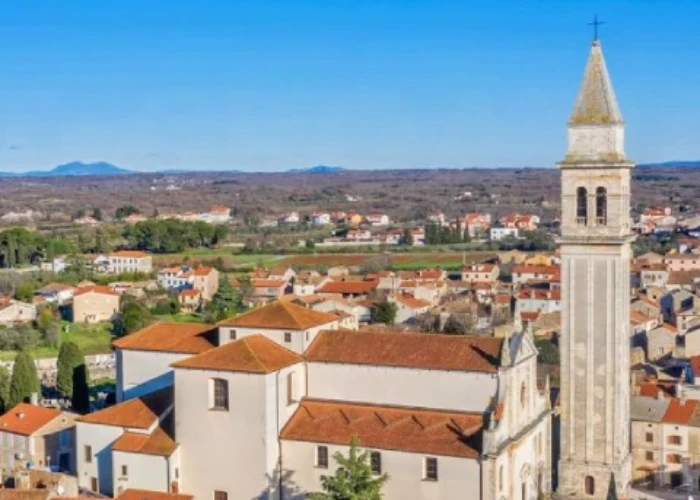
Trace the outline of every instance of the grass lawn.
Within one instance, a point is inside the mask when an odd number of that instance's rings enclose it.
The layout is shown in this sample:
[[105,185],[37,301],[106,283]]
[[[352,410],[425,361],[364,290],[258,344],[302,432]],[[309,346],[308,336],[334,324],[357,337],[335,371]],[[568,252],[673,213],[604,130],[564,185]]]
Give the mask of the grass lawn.
[[[111,323],[87,324],[75,324],[63,322],[63,326],[68,325],[67,331],[61,331],[60,342],[73,342],[77,344],[85,355],[108,353],[111,351],[111,346],[112,338],[110,330]],[[50,347],[41,347],[31,351],[31,354],[36,358],[56,357],[58,354],[58,348]],[[0,351],[0,360],[13,360],[16,355],[16,351]]]
[[172,315],[159,315],[155,316],[158,321],[163,321],[183,323],[200,323],[204,322],[204,321],[201,315],[197,313],[179,313]]

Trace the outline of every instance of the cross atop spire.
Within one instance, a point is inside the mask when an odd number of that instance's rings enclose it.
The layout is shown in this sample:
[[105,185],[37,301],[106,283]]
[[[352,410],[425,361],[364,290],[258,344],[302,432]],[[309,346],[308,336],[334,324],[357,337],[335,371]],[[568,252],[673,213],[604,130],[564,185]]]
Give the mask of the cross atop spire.
[[599,26],[606,23],[603,21],[599,21],[597,13],[594,17],[594,18],[593,22],[587,24],[590,26],[594,26],[594,42],[598,42],[598,34]]
[[569,125],[590,125],[613,124],[622,124],[623,120],[606,66],[600,44],[596,39],[593,43],[584,74],[583,81],[575,105],[574,109],[569,121]]

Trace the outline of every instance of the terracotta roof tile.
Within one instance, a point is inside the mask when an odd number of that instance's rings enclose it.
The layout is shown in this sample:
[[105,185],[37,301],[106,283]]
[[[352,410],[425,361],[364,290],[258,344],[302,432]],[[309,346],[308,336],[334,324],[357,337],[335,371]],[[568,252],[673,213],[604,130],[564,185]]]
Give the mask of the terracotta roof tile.
[[192,323],[162,322],[151,325],[113,342],[113,346],[120,349],[171,352],[198,354],[216,346],[215,341],[211,340],[216,333],[216,326],[207,324]]
[[698,355],[690,357],[690,364],[693,372],[693,376],[696,377],[700,378],[700,355]]
[[129,250],[118,251],[114,252],[109,255],[111,257],[121,257],[140,258],[147,257],[151,254],[146,253],[148,252]]
[[0,489],[0,500],[48,500],[52,493],[46,489],[20,490],[14,489]]
[[211,273],[213,269],[212,267],[206,266],[200,266],[196,268],[194,272],[195,276],[205,276]]
[[181,290],[179,293],[180,296],[183,296],[196,297],[200,295],[200,291],[199,290],[191,289],[184,289],[186,290]]
[[329,293],[352,294],[367,294],[374,290],[378,287],[378,281],[329,281],[316,291],[319,293]]
[[376,365],[426,369],[485,372],[494,373],[500,364],[500,352],[503,339],[491,337],[413,333],[386,333],[363,331],[337,331],[321,331],[306,351],[305,356],[308,361],[320,362]]
[[166,388],[138,398],[131,399],[96,412],[79,417],[79,422],[138,429],[149,429],[172,404],[173,399],[172,388]]
[[416,299],[412,294],[399,293],[392,296],[396,301],[409,308],[414,309],[419,309],[432,306],[432,304],[428,301],[420,299]]
[[0,418],[0,430],[3,431],[28,436],[33,434],[52,421],[62,415],[62,411],[24,403],[21,403],[4,414]]
[[283,280],[271,279],[259,279],[255,278],[250,281],[252,286],[258,288],[280,288],[286,286],[287,282]]
[[118,500],[192,500],[194,497],[190,495],[159,492],[147,490],[133,489],[127,489],[118,497]]
[[113,291],[110,287],[106,286],[89,286],[83,287],[77,289],[74,293],[74,297],[93,292],[94,293],[109,295],[115,296],[119,296],[119,294]]
[[325,325],[338,320],[338,316],[296,305],[287,301],[276,301],[269,304],[245,313],[236,317],[222,321],[219,325],[224,326],[235,326],[249,328],[304,330],[310,328]]
[[281,432],[281,438],[288,440],[347,445],[353,436],[357,436],[362,447],[468,458],[477,458],[480,454],[480,438],[484,419],[480,414],[438,411],[386,406],[331,402],[314,400],[304,400]]
[[158,426],[151,435],[142,433],[126,432],[115,441],[112,446],[112,450],[131,453],[165,456],[170,456],[176,450],[178,446],[166,432]]
[[669,406],[662,420],[664,423],[683,424],[688,424],[699,401],[693,400],[682,400],[674,397],[670,402]]
[[304,360],[301,356],[281,346],[275,342],[261,335],[257,334],[242,338],[201,354],[172,364],[171,366],[177,368],[187,368],[209,370],[217,370],[237,372],[257,373],[264,374],[274,372]]

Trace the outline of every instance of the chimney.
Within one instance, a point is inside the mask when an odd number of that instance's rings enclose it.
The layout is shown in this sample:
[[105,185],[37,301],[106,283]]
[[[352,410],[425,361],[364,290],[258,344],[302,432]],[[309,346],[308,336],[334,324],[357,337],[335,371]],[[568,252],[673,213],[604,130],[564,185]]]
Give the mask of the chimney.
[[34,392],[30,394],[30,404],[34,406],[38,406],[39,404],[39,397],[38,393]]
[[663,400],[664,398],[664,394],[662,390],[660,388],[657,393],[657,399],[659,400]]

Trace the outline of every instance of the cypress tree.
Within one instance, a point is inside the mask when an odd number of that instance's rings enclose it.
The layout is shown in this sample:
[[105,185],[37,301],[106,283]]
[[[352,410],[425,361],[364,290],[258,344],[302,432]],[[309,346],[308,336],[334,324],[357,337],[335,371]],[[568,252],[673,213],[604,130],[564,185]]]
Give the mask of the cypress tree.
[[80,413],[88,413],[90,409],[90,403],[87,367],[84,362],[73,369],[73,383],[72,406],[74,410]]
[[33,357],[26,351],[22,350],[18,354],[15,360],[11,380],[7,407],[11,408],[18,404],[23,402],[30,397],[32,393],[40,393],[41,388]]
[[3,366],[0,366],[0,412],[5,412],[10,409],[9,402],[9,393],[11,377],[9,370]]
[[85,363],[83,354],[77,344],[70,342],[66,342],[61,345],[57,362],[57,388],[66,398],[73,398],[74,386],[73,377],[75,368]]

